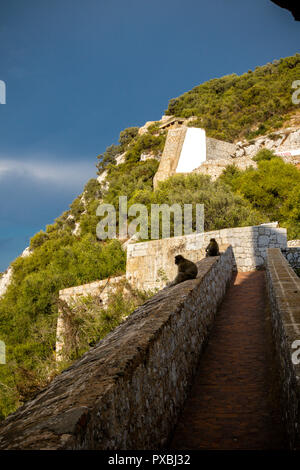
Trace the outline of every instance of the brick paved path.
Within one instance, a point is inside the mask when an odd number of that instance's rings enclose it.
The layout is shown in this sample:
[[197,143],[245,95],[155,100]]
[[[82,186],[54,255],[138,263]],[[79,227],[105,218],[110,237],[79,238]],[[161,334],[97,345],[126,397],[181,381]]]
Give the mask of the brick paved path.
[[175,449],[278,449],[286,447],[286,439],[281,420],[279,400],[279,381],[274,356],[265,286],[264,272],[239,273],[228,291],[220,308],[206,348],[201,358],[194,384],[174,433],[170,448]]

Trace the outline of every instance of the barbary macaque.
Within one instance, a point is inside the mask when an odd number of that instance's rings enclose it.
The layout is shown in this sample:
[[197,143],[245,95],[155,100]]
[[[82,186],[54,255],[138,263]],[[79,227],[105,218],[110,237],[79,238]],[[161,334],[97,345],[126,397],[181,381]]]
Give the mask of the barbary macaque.
[[181,255],[176,255],[175,258],[175,263],[178,267],[178,273],[174,281],[169,284],[168,287],[170,287],[182,282],[190,279],[194,279],[197,277],[198,269],[196,265],[196,264],[191,261],[186,259]]
[[206,248],[206,257],[213,256],[218,256],[220,255],[218,243],[216,242],[215,238],[211,238],[210,241],[210,242]]

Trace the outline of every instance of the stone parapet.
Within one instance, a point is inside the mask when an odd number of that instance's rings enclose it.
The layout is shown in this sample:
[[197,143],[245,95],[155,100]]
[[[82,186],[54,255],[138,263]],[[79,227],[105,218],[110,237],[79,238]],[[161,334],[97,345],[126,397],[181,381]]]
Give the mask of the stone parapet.
[[104,450],[160,449],[165,445],[176,423],[194,376],[202,349],[214,320],[217,308],[224,296],[227,286],[231,279],[234,264],[231,246],[227,247],[221,256],[204,259],[198,263],[198,277],[159,292],[131,315],[118,327],[55,379],[32,400],[28,402],[0,424],[0,449],[93,449]]
[[266,225],[232,228],[202,233],[196,233],[184,236],[131,244],[127,246],[127,255],[126,278],[134,288],[150,290],[164,287],[168,281],[174,279],[177,269],[174,263],[174,255],[181,254],[194,262],[205,256],[205,248],[209,242],[210,238],[215,238],[221,248],[228,244],[232,245],[237,271],[248,271],[263,268],[268,247],[286,248],[286,229],[273,227],[271,223]]
[[280,250],[272,248],[268,250],[266,265],[267,286],[270,302],[272,324],[276,350],[279,361],[281,380],[282,401],[284,412],[284,417],[288,433],[291,448],[299,447],[299,414],[300,392],[300,364],[294,363],[300,360],[300,280],[286,260]]

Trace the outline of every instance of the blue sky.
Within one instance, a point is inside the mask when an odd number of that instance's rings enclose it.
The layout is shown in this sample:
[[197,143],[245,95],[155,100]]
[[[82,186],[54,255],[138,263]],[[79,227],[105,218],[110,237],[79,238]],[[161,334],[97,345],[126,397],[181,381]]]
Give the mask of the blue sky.
[[5,270],[9,263],[28,246],[30,237],[61,214],[81,191],[88,179],[96,175],[95,164],[97,155],[103,152],[107,146],[117,142],[120,131],[127,127],[144,125],[145,121],[160,119],[170,99],[209,79],[232,73],[240,74],[270,61],[298,53],[300,24],[294,21],[290,13],[267,0],[158,0],[1,0],[0,19],[0,79],[6,82],[8,102],[0,107],[0,271]]

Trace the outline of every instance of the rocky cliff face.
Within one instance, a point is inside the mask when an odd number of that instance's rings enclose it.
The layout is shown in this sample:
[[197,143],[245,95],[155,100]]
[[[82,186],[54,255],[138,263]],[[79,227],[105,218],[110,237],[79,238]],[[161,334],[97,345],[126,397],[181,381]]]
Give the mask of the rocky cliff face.
[[[12,278],[13,270],[11,266],[8,267],[8,268],[0,279],[0,298],[4,295],[7,289],[11,282]],[[29,247],[28,247],[22,252],[21,257],[25,257],[30,255],[31,251],[30,252]]]
[[261,136],[250,142],[246,141],[240,141],[236,143],[234,152],[228,157],[215,160],[208,160],[194,171],[194,172],[211,176],[213,180],[217,179],[228,165],[233,164],[243,171],[250,166],[257,167],[256,162],[252,160],[259,150],[265,148],[274,151],[276,155],[280,156],[285,162],[293,164],[300,168],[300,127],[296,125],[288,128],[282,129],[266,136]]

